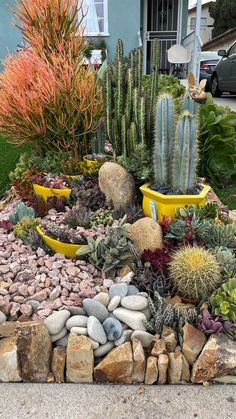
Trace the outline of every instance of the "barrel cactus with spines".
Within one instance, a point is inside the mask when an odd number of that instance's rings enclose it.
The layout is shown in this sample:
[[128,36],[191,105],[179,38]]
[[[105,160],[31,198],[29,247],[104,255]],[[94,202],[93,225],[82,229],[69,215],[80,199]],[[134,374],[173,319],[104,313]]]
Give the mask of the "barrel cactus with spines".
[[172,96],[167,94],[163,94],[159,99],[156,106],[156,117],[155,138],[154,153],[153,157],[154,163],[154,168],[155,182],[160,185],[170,185],[170,162],[172,158],[173,150],[173,146],[175,125],[175,121],[174,102]]
[[173,151],[172,184],[174,190],[179,191],[186,193],[194,188],[196,181],[196,173],[198,158],[198,152],[197,137],[198,133],[196,121],[196,118],[188,112],[186,110],[180,117],[177,124]]

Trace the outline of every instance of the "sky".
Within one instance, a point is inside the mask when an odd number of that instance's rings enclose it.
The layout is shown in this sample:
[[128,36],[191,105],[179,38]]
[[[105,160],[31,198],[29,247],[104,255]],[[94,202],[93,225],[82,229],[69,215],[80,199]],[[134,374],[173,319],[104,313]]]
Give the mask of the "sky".
[[[189,0],[189,8],[190,8],[196,5],[196,0]],[[210,0],[202,0],[202,4],[206,3]],[[215,1],[217,0],[213,0],[211,1]]]

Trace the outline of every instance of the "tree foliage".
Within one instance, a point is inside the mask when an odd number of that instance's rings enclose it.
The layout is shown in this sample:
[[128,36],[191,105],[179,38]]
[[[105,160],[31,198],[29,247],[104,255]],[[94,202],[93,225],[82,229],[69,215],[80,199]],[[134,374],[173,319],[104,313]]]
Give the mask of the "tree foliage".
[[222,34],[228,30],[236,27],[236,1],[234,0],[216,0],[210,7],[210,15],[214,20],[213,38]]

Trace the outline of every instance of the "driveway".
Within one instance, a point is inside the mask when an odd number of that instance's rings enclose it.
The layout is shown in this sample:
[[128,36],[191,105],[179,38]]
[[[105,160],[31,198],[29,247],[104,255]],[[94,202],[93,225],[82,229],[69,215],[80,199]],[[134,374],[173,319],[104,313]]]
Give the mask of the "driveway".
[[226,95],[226,94],[219,98],[214,98],[214,100],[218,105],[223,106],[229,106],[232,110],[232,111],[236,112],[236,95],[232,96],[230,95]]
[[152,386],[148,387],[138,386],[98,385],[52,384],[0,384],[1,401],[0,406],[0,419],[7,419],[124,419],[213,419],[217,418],[226,419],[235,418],[236,404],[236,387],[232,385],[216,385],[205,388],[201,385],[163,386]]

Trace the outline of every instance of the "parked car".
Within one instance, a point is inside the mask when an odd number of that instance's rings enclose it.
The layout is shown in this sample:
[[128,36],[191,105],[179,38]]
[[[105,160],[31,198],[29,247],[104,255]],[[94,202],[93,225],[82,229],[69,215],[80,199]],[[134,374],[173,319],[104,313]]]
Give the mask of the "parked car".
[[220,59],[220,57],[216,51],[203,51],[205,52],[201,52],[200,59],[200,81],[203,79],[207,79],[206,90],[210,91],[211,85],[211,78],[214,70],[216,66]]
[[236,94],[236,40],[231,47],[227,51],[222,49],[218,51],[218,55],[223,58],[219,61],[214,70],[211,79],[211,89],[212,95],[216,97],[220,97],[223,92],[228,92],[232,94]]

